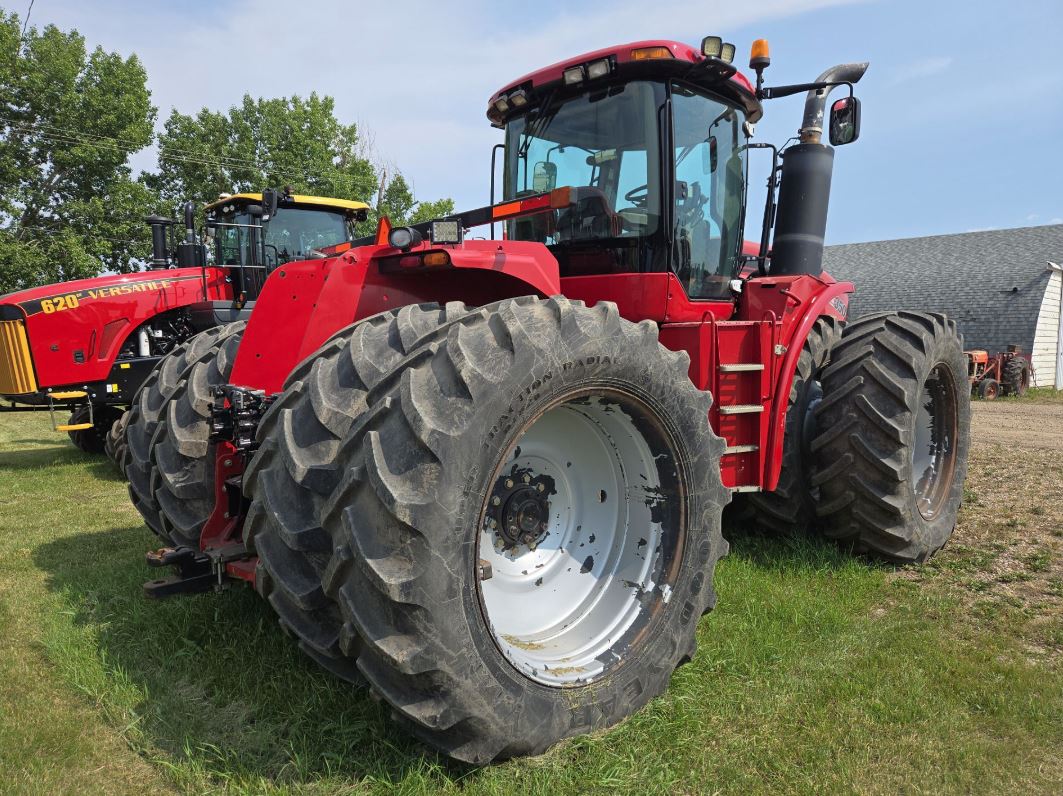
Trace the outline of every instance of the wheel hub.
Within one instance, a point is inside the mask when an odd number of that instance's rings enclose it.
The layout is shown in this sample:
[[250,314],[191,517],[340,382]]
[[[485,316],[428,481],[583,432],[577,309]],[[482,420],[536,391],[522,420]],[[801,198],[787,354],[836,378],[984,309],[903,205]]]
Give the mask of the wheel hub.
[[500,535],[507,549],[519,545],[525,545],[534,548],[547,532],[550,513],[549,495],[554,491],[548,477],[535,475],[528,471],[521,473],[515,473],[499,478],[491,497],[489,513],[489,526]]
[[580,685],[593,681],[624,659],[671,592],[679,532],[676,515],[664,507],[680,495],[675,474],[668,466],[673,451],[651,423],[645,406],[624,396],[579,394],[546,410],[523,429],[493,479],[485,503],[478,547],[479,587],[484,614],[499,649],[519,673],[553,688]]

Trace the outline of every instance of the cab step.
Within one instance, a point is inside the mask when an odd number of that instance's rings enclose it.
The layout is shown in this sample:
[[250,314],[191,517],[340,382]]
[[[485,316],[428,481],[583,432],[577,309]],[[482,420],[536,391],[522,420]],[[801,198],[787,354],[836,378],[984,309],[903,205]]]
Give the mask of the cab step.
[[94,427],[94,423],[80,423],[78,424],[61,424],[56,426],[54,430],[61,432],[70,432],[90,429]]
[[724,455],[730,455],[754,452],[758,451],[761,448],[756,444],[745,444],[741,445],[736,445],[725,447]]
[[721,406],[717,409],[721,415],[731,415],[751,413],[760,413],[764,411],[765,407],[761,404],[734,404],[736,405]]
[[727,364],[720,364],[718,370],[722,373],[753,372],[763,371],[765,367],[763,363],[731,363]]
[[48,394],[49,398],[56,400],[68,400],[86,398],[89,394],[85,391],[78,390],[74,391],[68,391],[52,392]]

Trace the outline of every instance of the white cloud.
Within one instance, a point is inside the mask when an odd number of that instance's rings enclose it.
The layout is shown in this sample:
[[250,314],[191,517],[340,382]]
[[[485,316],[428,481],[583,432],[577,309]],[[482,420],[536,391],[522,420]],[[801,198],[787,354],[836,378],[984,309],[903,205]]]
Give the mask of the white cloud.
[[955,59],[949,56],[932,56],[900,65],[894,70],[889,80],[889,85],[893,86],[912,81],[921,80],[940,73],[949,68]]
[[[593,49],[652,36],[697,42],[704,33],[722,33],[746,25],[851,3],[857,0],[766,0],[742,3],[659,0],[649,19],[642,0],[581,3],[551,14],[505,9],[487,0],[463,3],[459,12],[449,3],[417,1],[398,4],[354,4],[336,0],[294,4],[287,0],[243,0],[194,12],[184,6],[67,0],[40,8],[32,21],[79,28],[89,43],[125,53],[136,52],[146,66],[153,97],[163,121],[172,106],[187,114],[206,106],[217,110],[238,102],[244,92],[264,96],[318,93],[335,96],[339,118],[361,122],[374,139],[376,159],[397,164],[412,179],[421,198],[451,195],[461,208],[486,203],[491,146],[500,139],[485,120],[486,99],[500,86],[536,68]],[[150,155],[140,155],[133,165],[144,167],[154,163]]]

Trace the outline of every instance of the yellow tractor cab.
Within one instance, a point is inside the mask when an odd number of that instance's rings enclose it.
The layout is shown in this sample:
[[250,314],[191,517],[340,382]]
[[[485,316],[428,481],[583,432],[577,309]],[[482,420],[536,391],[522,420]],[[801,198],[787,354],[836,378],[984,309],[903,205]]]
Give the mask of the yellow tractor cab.
[[237,299],[242,295],[245,301],[256,297],[267,276],[277,267],[289,262],[337,255],[348,249],[355,238],[355,224],[367,219],[369,207],[365,202],[334,198],[293,194],[287,189],[283,192],[268,189],[260,193],[224,194],[205,207],[207,235],[214,240],[213,255],[215,267],[232,267],[232,278]]

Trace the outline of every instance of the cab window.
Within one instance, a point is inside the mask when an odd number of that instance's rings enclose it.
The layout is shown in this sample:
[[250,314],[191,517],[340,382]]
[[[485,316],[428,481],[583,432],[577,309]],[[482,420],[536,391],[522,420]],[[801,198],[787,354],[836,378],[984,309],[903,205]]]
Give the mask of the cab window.
[[740,111],[708,95],[682,85],[672,84],[673,140],[675,163],[673,270],[684,284],[691,298],[729,298],[729,284],[737,270],[742,233],[746,174],[746,139]]

